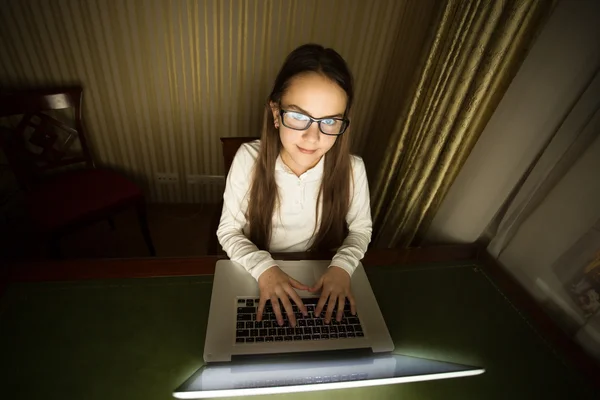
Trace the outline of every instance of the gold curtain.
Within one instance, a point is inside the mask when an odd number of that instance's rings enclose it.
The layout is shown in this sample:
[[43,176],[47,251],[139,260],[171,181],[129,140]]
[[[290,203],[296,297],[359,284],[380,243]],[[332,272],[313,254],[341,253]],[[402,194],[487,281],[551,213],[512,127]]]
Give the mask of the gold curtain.
[[[91,145],[98,164],[118,169],[143,186],[150,200],[163,203],[220,201],[224,185],[220,136],[258,136],[262,122],[264,103],[279,67],[288,53],[302,43],[315,42],[337,49],[348,62],[356,78],[352,128],[353,151],[362,155],[377,100],[384,89],[381,83],[387,69],[394,39],[404,44],[398,51],[405,71],[414,71],[431,25],[442,3],[437,0],[139,0],[3,0],[0,14],[0,87],[29,87],[79,84],[84,87],[84,115]],[[155,177],[161,173],[176,175],[180,181],[174,184],[160,184]],[[206,178],[190,184],[190,176]]]
[[554,6],[555,1],[537,0],[513,0],[499,1],[477,0],[448,0],[441,10],[436,28],[432,30],[429,50],[424,52],[419,72],[407,88],[406,80],[395,82],[403,61],[393,55],[385,84],[387,95],[381,96],[373,124],[373,131],[390,132],[386,140],[370,141],[371,147],[365,154],[371,180],[374,229],[373,244],[378,247],[408,246],[422,238],[440,204],[526,55],[529,48]]

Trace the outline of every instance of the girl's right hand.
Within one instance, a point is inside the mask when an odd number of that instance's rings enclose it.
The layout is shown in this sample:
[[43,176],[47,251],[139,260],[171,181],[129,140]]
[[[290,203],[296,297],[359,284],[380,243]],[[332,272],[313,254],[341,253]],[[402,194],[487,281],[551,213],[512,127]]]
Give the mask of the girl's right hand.
[[266,302],[270,300],[274,313],[280,326],[283,325],[282,311],[279,302],[281,302],[290,322],[291,327],[296,327],[296,319],[289,299],[291,298],[296,304],[304,316],[308,316],[307,311],[301,299],[293,288],[308,291],[309,287],[292,278],[281,270],[277,265],[270,268],[261,274],[258,280],[260,292],[260,299],[258,308],[257,321],[261,321]]

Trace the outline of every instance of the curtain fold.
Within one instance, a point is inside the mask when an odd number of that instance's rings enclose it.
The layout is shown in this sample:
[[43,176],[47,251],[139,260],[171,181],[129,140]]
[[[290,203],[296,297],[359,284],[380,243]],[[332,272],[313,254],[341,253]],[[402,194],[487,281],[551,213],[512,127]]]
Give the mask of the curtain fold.
[[[402,63],[403,59],[392,59],[384,85],[386,91],[379,101],[378,114],[371,127],[378,132],[389,132],[385,140],[371,141],[369,149],[365,152],[372,185],[372,207],[374,223],[374,245],[380,247],[408,246],[422,238],[442,200],[525,57],[536,35],[554,7],[555,1],[518,0],[508,1],[468,1],[448,0],[439,15],[436,28],[432,33],[427,51],[423,52],[420,69],[408,91],[404,91],[407,102],[393,97],[399,93],[393,83],[398,64]],[[402,42],[396,42],[395,46],[402,46]]]

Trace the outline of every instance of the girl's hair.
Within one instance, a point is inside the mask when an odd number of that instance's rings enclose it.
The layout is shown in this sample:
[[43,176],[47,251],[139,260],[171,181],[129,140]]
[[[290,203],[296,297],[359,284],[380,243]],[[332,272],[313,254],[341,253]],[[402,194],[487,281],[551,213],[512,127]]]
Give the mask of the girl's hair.
[[[259,249],[268,250],[270,244],[273,215],[279,204],[278,192],[275,177],[275,163],[282,147],[278,130],[274,126],[274,119],[269,103],[272,102],[280,106],[280,102],[292,79],[302,74],[317,73],[328,78],[344,90],[347,96],[346,117],[350,110],[353,98],[353,78],[345,61],[335,50],[314,44],[306,44],[297,48],[289,54],[277,76],[266,106],[259,153],[255,166],[250,191],[247,219],[249,221],[250,239]],[[334,144],[325,156],[323,177],[317,201],[317,215],[314,238],[310,251],[327,251],[339,248],[348,232],[346,217],[349,208],[351,172],[348,131],[337,137]],[[319,218],[320,207],[322,211]]]

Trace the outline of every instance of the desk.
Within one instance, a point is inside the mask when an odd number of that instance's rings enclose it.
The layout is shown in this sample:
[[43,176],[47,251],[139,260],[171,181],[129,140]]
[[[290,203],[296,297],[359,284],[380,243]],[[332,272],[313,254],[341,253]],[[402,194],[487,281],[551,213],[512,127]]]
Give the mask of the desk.
[[[0,385],[4,399],[145,399],[170,399],[172,390],[201,365],[213,270],[218,256],[180,259],[96,260],[14,264],[5,270],[0,308]],[[285,395],[290,399],[566,399],[593,398],[596,391],[589,378],[598,372],[595,364],[560,332],[525,293],[476,246],[370,251],[363,262],[383,314],[394,339],[397,353],[485,367],[488,372],[474,377],[368,388]],[[287,254],[276,257],[290,259],[324,258],[330,255]]]

